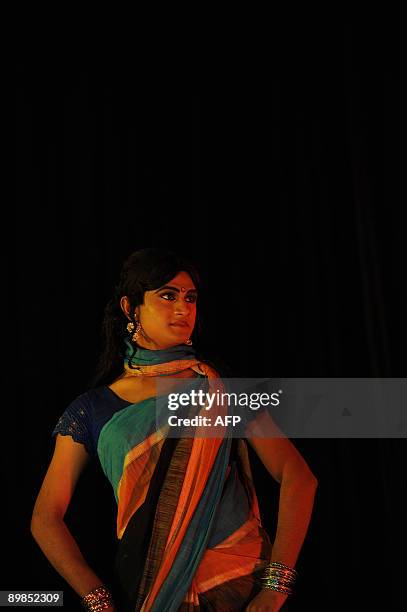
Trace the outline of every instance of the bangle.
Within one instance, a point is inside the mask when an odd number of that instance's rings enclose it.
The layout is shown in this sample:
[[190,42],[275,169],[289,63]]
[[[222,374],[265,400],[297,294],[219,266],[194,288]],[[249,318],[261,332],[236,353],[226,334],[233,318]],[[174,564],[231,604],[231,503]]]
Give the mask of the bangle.
[[81,604],[87,611],[92,612],[100,612],[105,609],[109,607],[113,606],[113,600],[111,592],[107,588],[102,585],[91,590],[86,596],[81,598]]
[[291,587],[297,578],[298,572],[294,569],[286,565],[279,562],[271,562],[266,568],[263,577],[261,578],[262,582],[262,588],[266,589],[270,589],[289,595],[293,593]]

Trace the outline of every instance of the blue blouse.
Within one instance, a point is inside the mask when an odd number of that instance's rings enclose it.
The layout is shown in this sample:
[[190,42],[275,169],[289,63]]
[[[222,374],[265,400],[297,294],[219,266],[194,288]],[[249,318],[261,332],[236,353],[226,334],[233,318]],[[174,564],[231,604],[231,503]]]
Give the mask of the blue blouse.
[[89,390],[76,397],[67,407],[59,419],[51,435],[54,436],[58,433],[62,435],[71,435],[74,441],[81,443],[85,446],[86,451],[93,457],[97,455],[97,447],[100,431],[114,413],[130,405],[132,403],[121,398],[111,389],[107,386],[100,386]]

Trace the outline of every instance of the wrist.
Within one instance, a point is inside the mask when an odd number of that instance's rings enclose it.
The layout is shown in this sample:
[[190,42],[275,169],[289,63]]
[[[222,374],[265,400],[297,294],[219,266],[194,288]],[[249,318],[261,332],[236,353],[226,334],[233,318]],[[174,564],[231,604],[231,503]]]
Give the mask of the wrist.
[[81,603],[83,608],[89,612],[101,612],[104,610],[114,610],[114,605],[113,598],[111,592],[104,585],[100,585],[100,586],[93,589],[86,595],[81,598]]
[[292,593],[292,587],[297,577],[298,573],[295,569],[279,562],[273,561],[267,566],[261,579],[262,585],[262,590],[269,590],[280,594],[286,597]]

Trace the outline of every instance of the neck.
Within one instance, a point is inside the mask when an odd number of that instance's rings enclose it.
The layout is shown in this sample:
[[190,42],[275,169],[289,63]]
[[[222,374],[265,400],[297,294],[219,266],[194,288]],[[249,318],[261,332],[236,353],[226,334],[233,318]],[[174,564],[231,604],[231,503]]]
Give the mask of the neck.
[[159,345],[153,341],[149,342],[144,341],[141,344],[139,340],[137,344],[139,348],[146,350],[165,350],[173,348],[176,346],[181,346],[176,344],[170,345]]
[[171,361],[193,359],[195,356],[195,351],[194,347],[183,344],[179,344],[160,348],[153,348],[141,346],[136,346],[127,339],[125,341],[127,348],[125,355],[125,362],[127,363],[131,360],[132,364],[145,365],[163,363]]

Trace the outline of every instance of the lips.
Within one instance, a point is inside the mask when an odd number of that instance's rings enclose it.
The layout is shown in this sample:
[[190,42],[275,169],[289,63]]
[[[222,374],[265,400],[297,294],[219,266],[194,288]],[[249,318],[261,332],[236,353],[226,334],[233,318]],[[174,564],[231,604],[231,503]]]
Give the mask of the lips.
[[187,322],[183,321],[180,321],[176,322],[169,325],[176,326],[185,327],[189,327],[189,324]]

